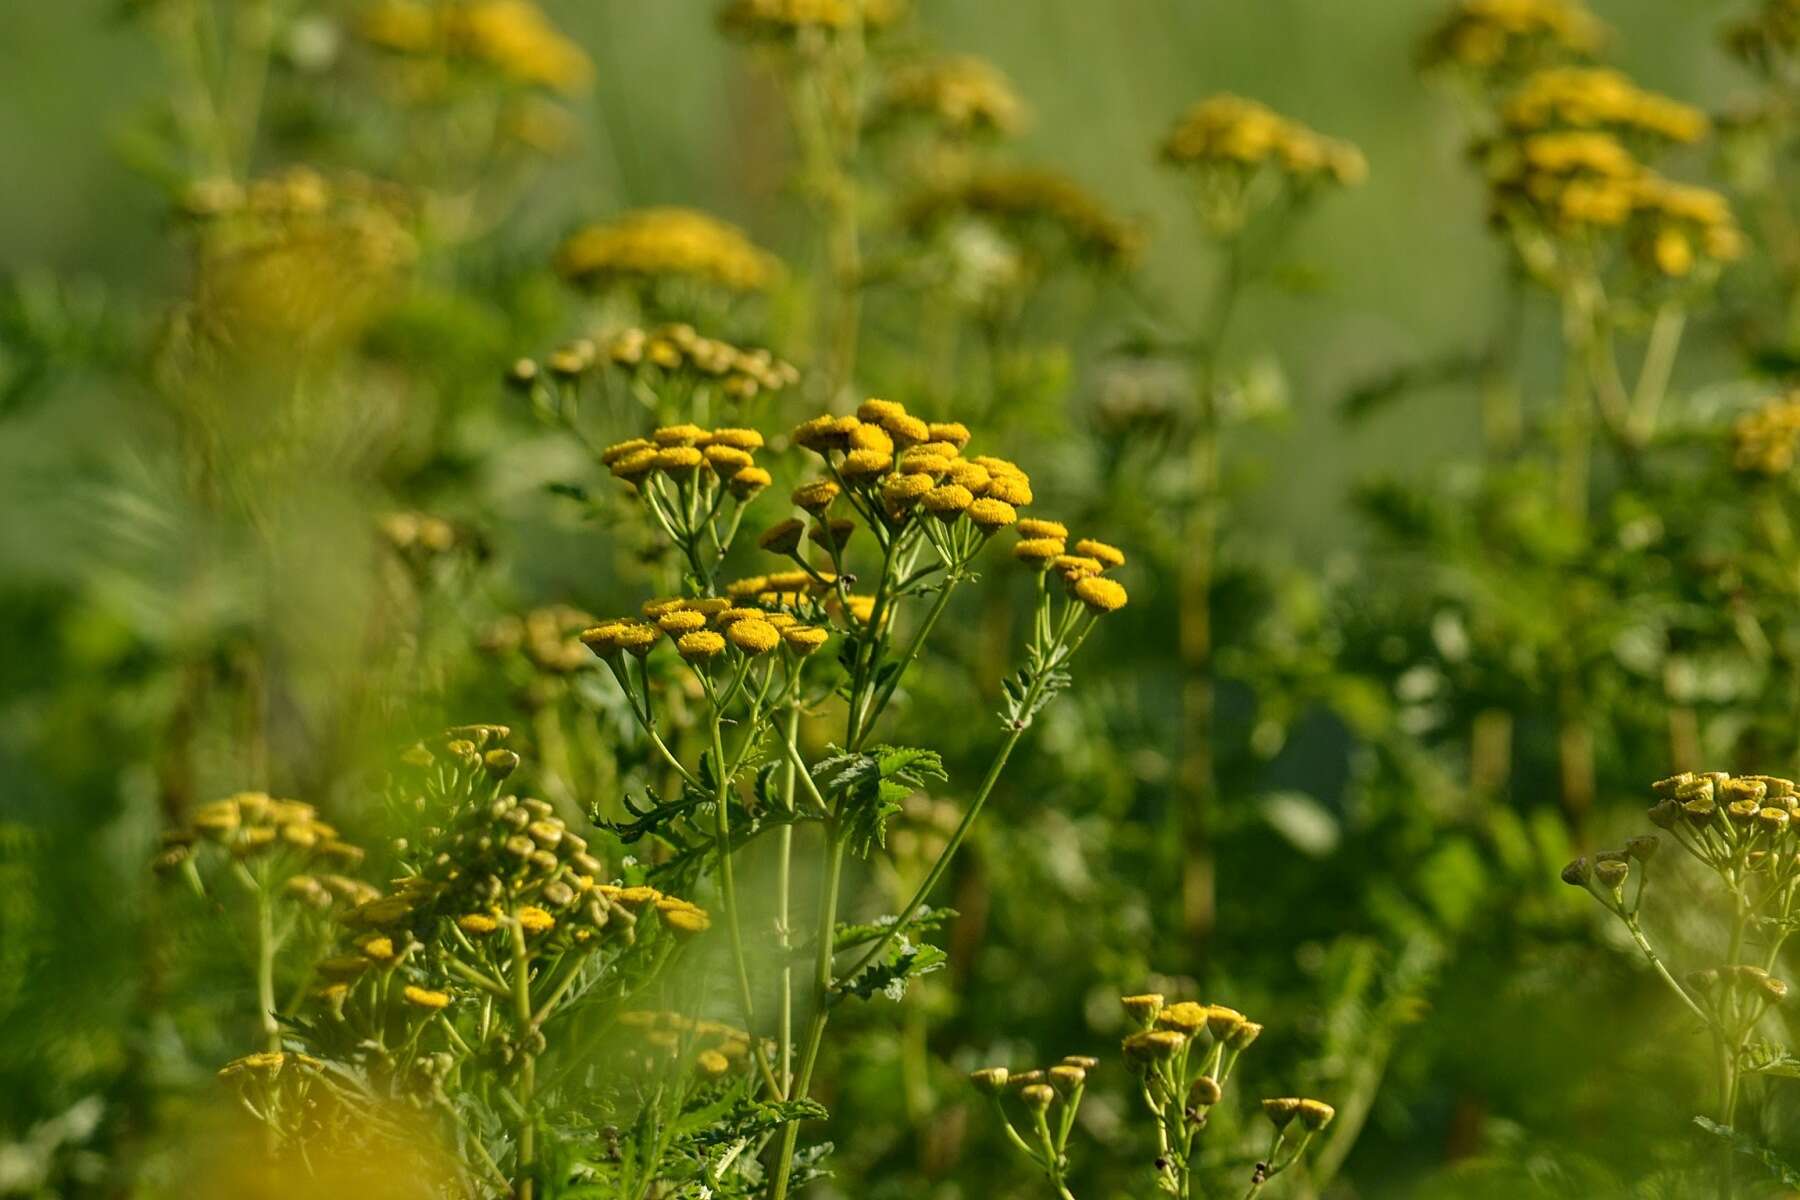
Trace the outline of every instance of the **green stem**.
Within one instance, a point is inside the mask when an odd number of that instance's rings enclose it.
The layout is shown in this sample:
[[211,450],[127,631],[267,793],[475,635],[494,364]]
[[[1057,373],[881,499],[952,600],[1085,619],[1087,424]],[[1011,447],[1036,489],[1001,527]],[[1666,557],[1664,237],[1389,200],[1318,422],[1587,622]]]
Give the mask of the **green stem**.
[[535,1127],[531,1111],[535,1082],[535,1057],[529,1046],[534,1029],[529,974],[530,966],[524,926],[515,918],[510,923],[513,948],[513,999],[519,1034],[520,1069],[518,1079],[518,1096],[521,1112],[517,1146],[517,1200],[533,1200],[535,1181],[532,1177],[535,1160]]
[[720,708],[714,707],[710,723],[710,739],[718,782],[715,794],[715,827],[720,867],[721,890],[739,990],[739,996],[753,1057],[772,1094],[781,1098],[783,1090],[773,1073],[755,1029],[753,995],[738,910],[729,823],[730,777],[726,769],[721,732]]
[[[852,978],[878,959],[913,918],[942,877],[984,806],[1011,754],[1029,726],[1021,725],[1011,731],[994,759],[975,796],[943,849],[901,913],[869,950],[858,960],[844,978]],[[1022,708],[1028,711],[1038,687],[1035,681]]]
[[[829,1017],[829,1008],[833,984],[833,955],[845,843],[845,838],[834,826],[828,829],[826,874],[821,893],[813,987],[814,1010],[810,1018],[798,1073],[789,1097],[807,1097]],[[786,1200],[798,1132],[798,1122],[790,1122],[784,1130],[778,1153],[771,1193],[772,1200]]]
[[257,928],[257,982],[260,1019],[266,1050],[278,1053],[281,1049],[280,1027],[277,1019],[274,983],[274,961],[276,945],[272,910],[266,890],[259,885],[255,893]]

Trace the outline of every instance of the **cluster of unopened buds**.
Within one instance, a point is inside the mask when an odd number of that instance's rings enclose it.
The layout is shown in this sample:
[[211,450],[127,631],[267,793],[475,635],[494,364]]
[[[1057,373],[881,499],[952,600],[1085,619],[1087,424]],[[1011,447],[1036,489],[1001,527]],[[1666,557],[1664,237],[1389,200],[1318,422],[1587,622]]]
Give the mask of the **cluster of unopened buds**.
[[1219,168],[1253,170],[1269,162],[1300,184],[1321,180],[1347,185],[1360,183],[1368,168],[1362,153],[1350,143],[1325,136],[1292,119],[1280,115],[1259,102],[1230,94],[1220,94],[1196,102],[1179,118],[1163,144],[1163,158],[1172,165],[1196,169]]
[[619,1026],[632,1032],[636,1049],[642,1050],[646,1066],[671,1061],[690,1064],[701,1077],[717,1079],[745,1063],[750,1053],[750,1036],[743,1030],[719,1021],[692,1017],[678,1012],[659,1010],[639,1010],[622,1013],[618,1019]]
[[[1083,1056],[1067,1056],[1051,1067],[1011,1073],[1007,1067],[989,1067],[971,1073],[970,1079],[978,1091],[992,1098],[994,1110],[1012,1145],[1031,1162],[1063,1197],[1069,1194],[1063,1181],[1068,1169],[1066,1149],[1083,1098],[1089,1072],[1099,1067],[1099,1059]],[[1005,1103],[1010,1096],[1027,1115],[1027,1137],[1015,1126]]]
[[[1220,1103],[1239,1057],[1262,1033],[1263,1027],[1232,1008],[1189,1001],[1166,1003],[1159,993],[1123,997],[1121,1003],[1140,1028],[1125,1039],[1122,1047],[1127,1061],[1142,1082],[1142,1097],[1159,1126],[1159,1154],[1155,1163],[1162,1188],[1174,1196],[1188,1196],[1192,1156],[1214,1106]],[[1250,1194],[1297,1162],[1312,1138],[1332,1120],[1334,1109],[1320,1100],[1282,1098],[1263,1101],[1263,1110],[1276,1128],[1266,1155],[1256,1164]]]
[[198,808],[188,826],[164,837],[165,847],[156,864],[163,869],[173,869],[194,862],[205,846],[217,847],[234,860],[268,864],[275,874],[285,875],[316,864],[335,863],[353,866],[363,861],[362,849],[343,840],[334,826],[320,819],[314,806],[300,802],[273,798],[262,792],[243,792]]
[[[1754,1068],[1760,1048],[1750,1045],[1751,1034],[1772,1007],[1786,998],[1789,984],[1771,974],[1792,927],[1800,874],[1795,829],[1800,820],[1800,795],[1793,781],[1776,776],[1686,772],[1660,781],[1654,786],[1659,798],[1649,811],[1649,819],[1720,880],[1729,896],[1721,914],[1729,921],[1727,963],[1718,968],[1690,972],[1678,980],[1646,937],[1639,918],[1650,867],[1661,842],[1653,834],[1632,838],[1623,847],[1574,860],[1562,872],[1563,881],[1585,890],[1621,921],[1651,967],[1714,1037],[1725,1078],[1722,1090],[1726,1112],[1734,1101],[1738,1071]],[[1752,955],[1761,962],[1739,961]]]
[[1768,401],[1756,409],[1741,415],[1733,424],[1733,466],[1740,472],[1770,476],[1784,476],[1793,469],[1800,444],[1800,392],[1789,392]]
[[678,391],[713,385],[728,400],[740,403],[790,387],[798,380],[798,369],[762,348],[744,348],[722,340],[701,335],[690,324],[678,323],[643,329],[634,326],[572,341],[548,353],[541,365],[529,357],[515,362],[508,377],[513,386],[536,394],[542,386],[553,393],[541,398],[567,406],[568,397],[561,392],[600,372],[619,372],[631,386],[655,392],[674,388]]
[[[1258,1039],[1263,1027],[1230,1007],[1185,1001],[1168,1004],[1160,993],[1122,996],[1123,1009],[1138,1028],[1124,1039],[1121,1051],[1138,1084],[1143,1103],[1157,1123],[1157,1153],[1153,1164],[1159,1190],[1182,1199],[1193,1194],[1191,1178],[1196,1145],[1215,1107],[1220,1104],[1239,1055]],[[1010,1141],[1040,1171],[1061,1197],[1068,1198],[1066,1145],[1095,1059],[1069,1056],[1053,1067],[1019,1074],[995,1066],[972,1073],[975,1088],[990,1096]],[[1284,1097],[1263,1100],[1262,1109],[1274,1128],[1266,1153],[1255,1165],[1247,1195],[1254,1196],[1270,1180],[1297,1163],[1313,1139],[1336,1115],[1331,1105],[1312,1099]],[[1015,1127],[1002,1101],[1011,1095],[1031,1118],[1025,1135]]]

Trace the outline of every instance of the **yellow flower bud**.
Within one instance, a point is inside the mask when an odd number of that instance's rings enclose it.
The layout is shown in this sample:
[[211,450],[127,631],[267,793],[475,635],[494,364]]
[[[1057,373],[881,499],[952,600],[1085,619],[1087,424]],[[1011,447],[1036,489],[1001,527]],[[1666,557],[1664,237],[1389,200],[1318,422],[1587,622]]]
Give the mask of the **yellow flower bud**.
[[789,554],[797,551],[805,531],[805,526],[799,519],[790,518],[780,522],[766,530],[759,539],[759,545],[764,549],[774,553]]

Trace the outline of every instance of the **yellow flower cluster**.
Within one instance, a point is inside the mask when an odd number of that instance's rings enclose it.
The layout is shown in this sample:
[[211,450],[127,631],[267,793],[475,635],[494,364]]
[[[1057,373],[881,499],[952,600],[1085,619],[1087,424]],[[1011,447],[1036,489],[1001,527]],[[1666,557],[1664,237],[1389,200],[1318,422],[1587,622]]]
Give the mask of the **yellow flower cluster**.
[[972,56],[952,55],[899,66],[890,75],[873,119],[877,125],[898,123],[911,118],[930,122],[955,135],[1013,136],[1023,129],[1026,109],[1007,77],[989,62]]
[[[632,326],[601,337],[579,339],[551,353],[544,363],[555,376],[572,379],[602,367],[620,370],[654,384],[684,375],[696,381],[716,382],[726,398],[741,401],[785,389],[798,381],[799,372],[793,365],[760,348],[747,349],[699,334],[690,324],[676,323],[645,330]],[[536,377],[536,364],[526,360],[523,368],[515,366],[514,379],[529,385]]]
[[621,1013],[618,1024],[636,1035],[644,1049],[662,1057],[692,1054],[694,1064],[702,1074],[714,1077],[724,1075],[735,1065],[746,1061],[750,1053],[750,1036],[743,1030],[719,1021],[693,1018],[673,1011],[638,1010]]
[[1121,997],[1121,1004],[1140,1027],[1125,1038],[1121,1047],[1128,1062],[1141,1071],[1152,1071],[1159,1063],[1186,1062],[1191,1050],[1218,1050],[1212,1057],[1226,1069],[1216,1074],[1228,1073],[1230,1062],[1259,1037],[1264,1028],[1230,1007],[1185,1001],[1169,1004],[1157,993]]
[[1771,476],[1785,475],[1793,469],[1800,440],[1800,391],[1790,391],[1739,417],[1733,426],[1733,460],[1735,469],[1743,473]]
[[342,839],[336,828],[320,819],[314,806],[293,800],[275,799],[262,792],[244,792],[200,807],[186,827],[169,835],[157,863],[164,869],[182,864],[204,844],[218,845],[237,859],[261,858],[284,853],[295,856],[287,861],[295,865],[310,862],[360,863],[364,851]]
[[760,576],[753,581],[758,589],[739,598],[655,599],[644,604],[641,618],[618,618],[585,630],[580,638],[595,655],[611,662],[627,651],[643,658],[666,636],[682,658],[698,665],[728,653],[733,659],[760,657],[779,649],[796,657],[807,657],[823,646],[828,636],[825,629],[800,622],[792,613],[750,606],[766,598],[770,608],[785,603],[797,608],[817,584],[811,576],[797,571],[784,578]]
[[1607,37],[1606,27],[1578,0],[1461,0],[1427,40],[1423,56],[1428,65],[1450,65],[1483,74],[1512,74],[1555,62],[1589,57],[1601,48]]
[[1197,102],[1180,117],[1162,146],[1164,160],[1183,168],[1253,170],[1269,163],[1297,183],[1328,181],[1343,185],[1357,185],[1367,176],[1367,162],[1359,149],[1349,142],[1327,137],[1250,99],[1222,93]]
[[[912,415],[900,403],[870,398],[851,416],[822,415],[799,424],[790,436],[793,443],[817,454],[827,465],[827,476],[795,492],[794,503],[817,518],[811,532],[814,541],[836,556],[852,523],[831,519],[834,502],[841,496],[864,519],[882,519],[896,529],[920,511],[949,527],[964,517],[985,536],[1016,522],[1016,509],[1034,501],[1029,478],[1015,463],[991,456],[962,457],[971,435],[959,422],[932,423]],[[801,525],[789,520],[764,534],[763,546],[776,552],[797,555],[799,539],[781,532]]]
[[632,438],[603,449],[600,460],[615,477],[641,490],[660,477],[682,486],[697,481],[705,492],[720,483],[738,500],[748,502],[773,482],[767,470],[755,465],[755,452],[764,446],[761,433],[753,429],[723,428],[708,430],[689,423],[656,428],[648,438]]
[[[1795,865],[1795,850],[1790,835],[1800,824],[1800,791],[1793,780],[1766,775],[1736,776],[1723,772],[1686,772],[1660,780],[1653,786],[1660,799],[1648,812],[1651,822],[1668,831],[1696,856],[1711,863],[1731,863],[1747,847],[1751,848],[1747,860],[1752,869]],[[1646,860],[1654,851],[1654,838],[1630,844],[1622,851],[1596,854],[1593,871],[1603,884],[1615,886],[1604,867],[1609,863],[1626,864],[1628,859]]]
[[1014,546],[1014,557],[1038,573],[1054,571],[1062,578],[1071,596],[1096,614],[1111,613],[1125,606],[1128,596],[1123,586],[1106,576],[1106,572],[1124,565],[1127,557],[1117,547],[1094,539],[1078,539],[1070,551],[1067,527],[1058,522],[1040,519],[1027,519],[1019,522],[1016,528],[1020,539]]
[[611,220],[586,226],[567,239],[556,254],[555,267],[567,280],[588,286],[601,286],[620,281],[639,283],[672,278],[694,280],[740,293],[766,290],[780,271],[776,258],[755,246],[740,229],[699,210],[677,207],[656,207],[629,212]]
[[455,549],[461,540],[455,526],[443,518],[421,512],[399,511],[381,515],[377,522],[377,529],[386,543],[399,553],[432,556],[445,554]]
[[1557,129],[1603,129],[1621,133],[1641,133],[1672,142],[1692,143],[1706,134],[1709,122],[1701,110],[1637,86],[1621,72],[1605,67],[1551,67],[1531,74],[1505,101],[1500,112],[1506,127],[1519,134]]
[[419,0],[381,0],[362,20],[360,31],[366,41],[384,50],[413,57],[441,57],[489,69],[515,83],[570,94],[578,94],[592,84],[593,63],[579,45],[561,33],[538,6],[528,0],[461,0],[435,5]]
[[1701,260],[1720,265],[1738,260],[1745,253],[1746,241],[1723,194],[1708,188],[1682,184],[1649,174],[1639,179],[1634,193],[1634,210],[1639,230],[1632,243],[1634,251],[1645,266],[1675,280],[1689,275]]
[[580,669],[588,660],[577,634],[595,622],[590,614],[566,605],[553,605],[532,610],[522,617],[506,616],[494,622],[483,633],[480,641],[481,649],[492,654],[522,653],[535,668],[548,674],[565,674]]
[[840,33],[859,26],[867,30],[880,30],[897,24],[907,13],[906,0],[729,0],[720,11],[719,24],[728,33],[751,40],[784,40],[806,32]]
[[373,885],[341,874],[328,873],[319,875],[299,874],[289,877],[282,887],[286,895],[312,908],[323,910],[339,907],[352,908],[378,898],[382,894]]
[[254,181],[246,188],[231,182],[203,181],[192,186],[183,199],[184,211],[203,222],[199,226],[196,310],[203,325],[230,343],[253,337],[280,344],[345,336],[359,329],[397,293],[398,284],[417,257],[417,244],[410,231],[411,206],[397,190],[353,174],[331,182],[309,167],[297,166]]
[[1499,142],[1489,149],[1489,171],[1497,212],[1524,218],[1557,234],[1630,229],[1632,247],[1646,266],[1672,279],[1687,276],[1701,259],[1723,264],[1742,256],[1745,243],[1724,196],[1709,189],[1671,182],[1642,166],[1615,136],[1605,132],[1572,130],[1531,134],[1521,139]]
[[989,222],[1015,240],[1030,246],[1044,239],[1066,243],[1078,256],[1110,269],[1131,266],[1141,255],[1145,238],[1139,227],[1112,214],[1098,199],[1070,178],[1055,172],[1029,168],[997,168],[978,173],[961,183],[927,192],[910,202],[905,219],[915,229],[929,229],[953,217],[970,216]]

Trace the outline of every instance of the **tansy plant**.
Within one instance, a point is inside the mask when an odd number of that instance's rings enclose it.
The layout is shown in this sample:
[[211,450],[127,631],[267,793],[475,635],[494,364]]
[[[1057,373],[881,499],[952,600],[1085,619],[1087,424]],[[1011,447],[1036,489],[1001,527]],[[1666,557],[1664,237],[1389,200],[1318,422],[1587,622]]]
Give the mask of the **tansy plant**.
[[[668,1011],[655,999],[671,962],[712,920],[699,906],[641,882],[620,881],[548,804],[506,790],[520,762],[500,725],[460,727],[408,751],[389,800],[418,832],[398,845],[392,886],[381,889],[321,869],[349,857],[307,806],[245,794],[209,807],[164,861],[199,871],[218,857],[255,899],[260,939],[259,998],[267,1039],[263,1049],[225,1065],[219,1076],[269,1132],[271,1149],[300,1153],[326,1135],[399,1142],[423,1119],[454,1150],[461,1194],[541,1200],[606,1180],[606,1195],[645,1196],[653,1186],[722,1175],[748,1139],[817,1108],[755,1104],[732,1069],[750,1053],[749,1035],[718,1023]],[[293,1000],[276,1008],[267,963],[293,921],[310,912],[335,917],[336,947],[305,964]]]
[[[845,997],[902,993],[908,979],[942,965],[943,953],[915,940],[943,917],[925,906],[1033,719],[1069,683],[1068,666],[1099,618],[1126,605],[1126,590],[1107,573],[1125,563],[1121,551],[1094,540],[1070,541],[1063,525],[1017,514],[1034,499],[1027,474],[1006,459],[965,455],[971,433],[958,423],[926,423],[896,403],[870,399],[852,416],[819,416],[798,426],[788,440],[813,455],[821,473],[790,492],[791,515],[764,525],[757,544],[787,566],[719,585],[718,568],[737,540],[739,516],[718,517],[722,495],[748,505],[770,482],[750,458],[763,439],[749,430],[672,426],[610,448],[603,455],[689,564],[684,594],[645,603],[641,614],[601,623],[582,638],[612,672],[655,752],[677,780],[678,795],[648,797],[621,831],[629,840],[653,834],[662,845],[653,877],[689,881],[710,873],[717,883],[745,1027],[773,1035],[772,1054],[753,1036],[750,1055],[763,1097],[785,1102],[809,1095],[831,1011]],[[1034,577],[1035,614],[1021,669],[1004,683],[1001,744],[955,826],[899,913],[868,924],[839,924],[846,850],[866,859],[884,844],[886,823],[909,795],[945,777],[935,750],[877,742],[881,721],[958,590],[975,579],[975,561],[997,534],[1016,531],[1013,555]],[[740,914],[735,862],[753,838],[776,832],[775,977],[760,979]],[[794,829],[817,826],[822,878],[810,947],[794,934],[790,906]],[[693,754],[678,754],[665,710],[684,695],[699,695]],[[789,1127],[772,1153],[772,1195],[785,1195],[794,1170],[795,1130]],[[829,730],[827,751],[809,758],[801,743],[803,721],[815,736]],[[663,653],[682,663],[688,686],[658,673]],[[795,957],[811,958],[804,995],[796,1002]]]
[[1710,1036],[1717,1066],[1716,1121],[1696,1118],[1705,1128],[1727,1140],[1720,1194],[1731,1195],[1731,1166],[1738,1151],[1768,1156],[1739,1129],[1739,1114],[1748,1079],[1800,1075],[1800,1060],[1785,1043],[1786,1026],[1776,1011],[1789,992],[1788,983],[1775,976],[1783,947],[1800,922],[1800,860],[1793,829],[1800,806],[1794,782],[1780,777],[1683,772],[1654,785],[1660,798],[1649,811],[1650,820],[1717,881],[1720,891],[1714,898],[1726,935],[1718,964],[1676,976],[1647,936],[1639,915],[1661,839],[1648,834],[1632,838],[1621,848],[1574,860],[1562,872],[1563,881],[1586,890],[1622,924],[1653,970]]
[[[1195,1161],[1214,1109],[1224,1101],[1226,1087],[1241,1055],[1259,1036],[1264,1028],[1230,1007],[1185,1001],[1167,1004],[1159,993],[1124,996],[1121,1002],[1138,1028],[1124,1039],[1121,1050],[1155,1132],[1154,1178],[1159,1192],[1184,1200],[1209,1194],[1198,1181]],[[1093,1057],[1071,1056],[1048,1068],[1014,1074],[1004,1067],[983,1068],[970,1076],[976,1088],[989,1097],[1010,1143],[1039,1171],[1061,1200],[1074,1200],[1067,1183],[1070,1167],[1067,1151],[1090,1073],[1100,1064]],[[1269,1181],[1298,1163],[1314,1136],[1333,1120],[1334,1108],[1320,1100],[1285,1097],[1262,1100],[1261,1108],[1273,1128],[1266,1150],[1249,1171],[1244,1200],[1252,1200]],[[1013,1110],[1023,1115],[1022,1125],[1014,1125]]]

